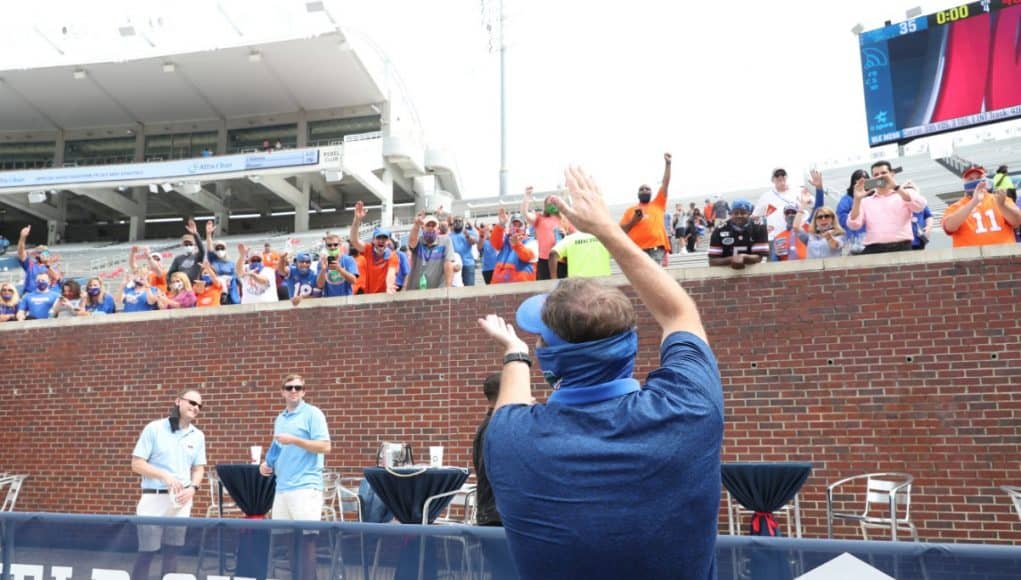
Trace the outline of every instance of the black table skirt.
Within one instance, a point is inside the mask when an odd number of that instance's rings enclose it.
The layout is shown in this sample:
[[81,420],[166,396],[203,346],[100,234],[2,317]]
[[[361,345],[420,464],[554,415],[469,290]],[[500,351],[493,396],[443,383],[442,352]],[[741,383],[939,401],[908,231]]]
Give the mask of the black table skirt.
[[[468,471],[460,468],[394,468],[390,474],[385,468],[373,467],[364,469],[365,480],[368,481],[374,491],[401,523],[421,524],[424,504],[429,497],[459,489],[468,477]],[[431,503],[429,517],[430,524],[446,507],[454,496],[449,496]]]
[[258,465],[250,464],[226,464],[216,466],[218,477],[237,505],[247,516],[254,517],[265,516],[272,508],[275,492],[275,476],[266,477],[260,474]]
[[778,525],[772,517],[772,513],[792,500],[804,484],[812,471],[812,465],[808,463],[728,463],[722,465],[721,476],[723,484],[733,497],[744,507],[755,512],[750,523],[750,533],[754,535],[773,536],[782,535]]

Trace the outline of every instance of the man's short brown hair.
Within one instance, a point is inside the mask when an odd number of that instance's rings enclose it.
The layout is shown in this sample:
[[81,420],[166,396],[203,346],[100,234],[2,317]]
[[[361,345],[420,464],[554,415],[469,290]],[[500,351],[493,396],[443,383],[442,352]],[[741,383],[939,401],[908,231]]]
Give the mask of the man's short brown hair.
[[607,338],[630,330],[636,326],[636,317],[633,305],[624,293],[615,287],[607,286],[588,278],[570,278],[562,281],[546,300],[542,313],[542,321],[561,338],[568,342],[575,343],[587,342]]
[[301,381],[303,385],[305,381],[301,375],[294,373],[290,373],[285,376],[282,381],[281,385],[284,385],[296,379]]

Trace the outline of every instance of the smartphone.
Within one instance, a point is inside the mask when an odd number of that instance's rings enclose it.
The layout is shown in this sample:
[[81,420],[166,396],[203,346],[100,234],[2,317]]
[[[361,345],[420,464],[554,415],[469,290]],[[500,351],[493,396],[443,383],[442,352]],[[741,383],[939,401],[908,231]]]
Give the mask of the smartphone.
[[327,264],[332,264],[337,262],[337,258],[334,256],[328,256],[327,259]]
[[866,191],[876,189],[885,185],[886,183],[886,177],[880,177],[878,178],[867,179],[864,183],[864,187]]

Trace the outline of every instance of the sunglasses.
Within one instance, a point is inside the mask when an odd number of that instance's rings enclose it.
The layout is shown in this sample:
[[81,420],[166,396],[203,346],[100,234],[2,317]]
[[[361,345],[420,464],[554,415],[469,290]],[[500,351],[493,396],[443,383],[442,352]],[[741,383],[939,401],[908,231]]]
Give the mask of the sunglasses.
[[340,244],[338,243],[334,243],[332,244],[327,242],[326,247],[332,248],[336,248],[339,247]]
[[200,409],[198,410],[202,410],[203,406],[202,404],[187,398],[180,399],[188,403],[193,407]]
[[295,391],[299,392],[303,390],[305,386],[301,385],[283,385],[282,390],[291,392]]
[[829,214],[819,214],[821,215],[817,215],[815,219],[819,219],[826,218],[832,219],[836,216]]

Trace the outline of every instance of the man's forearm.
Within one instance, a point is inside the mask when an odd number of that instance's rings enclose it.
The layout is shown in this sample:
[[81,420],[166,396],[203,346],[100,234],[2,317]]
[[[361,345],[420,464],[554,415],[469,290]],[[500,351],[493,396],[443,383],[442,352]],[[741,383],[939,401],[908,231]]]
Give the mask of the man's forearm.
[[323,454],[329,453],[331,450],[331,442],[328,440],[324,441],[320,440],[306,440],[302,439],[294,443],[303,449],[312,453]]

